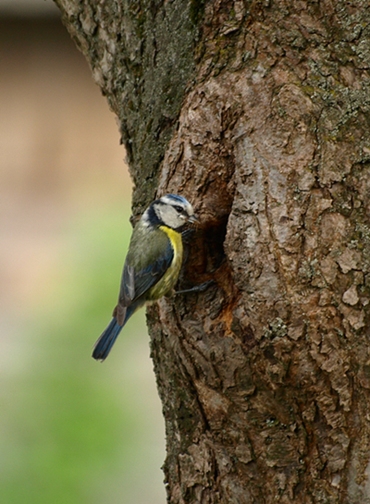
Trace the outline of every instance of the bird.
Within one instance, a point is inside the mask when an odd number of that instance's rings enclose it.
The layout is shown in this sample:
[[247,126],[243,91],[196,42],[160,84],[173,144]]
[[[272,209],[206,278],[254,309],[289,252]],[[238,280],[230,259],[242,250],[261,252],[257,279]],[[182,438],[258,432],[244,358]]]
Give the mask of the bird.
[[[95,360],[104,361],[110,352],[120,332],[133,313],[148,302],[152,302],[172,293],[177,282],[183,261],[183,249],[182,232],[187,228],[187,224],[193,225],[198,222],[192,206],[185,197],[174,194],[166,194],[150,204],[143,214],[133,230],[122,273],[118,303],[113,312],[112,319],[95,344],[92,355]],[[179,292],[193,291],[194,289]]]

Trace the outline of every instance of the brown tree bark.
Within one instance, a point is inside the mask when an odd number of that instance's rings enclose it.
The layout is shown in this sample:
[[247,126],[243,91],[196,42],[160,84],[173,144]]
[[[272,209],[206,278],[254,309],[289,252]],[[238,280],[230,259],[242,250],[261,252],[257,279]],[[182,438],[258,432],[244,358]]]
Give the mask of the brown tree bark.
[[212,277],[216,284],[203,293],[162,300],[148,310],[153,360],[166,423],[167,441],[166,477],[169,503],[370,503],[370,363],[369,340],[370,252],[370,132],[370,8],[367,1],[210,1],[55,0],[63,14],[64,23],[88,59],[95,79],[118,117],[135,183],[134,212],[138,214],[156,196],[170,191],[182,194],[193,202],[203,224],[192,240],[183,280],[184,287]]

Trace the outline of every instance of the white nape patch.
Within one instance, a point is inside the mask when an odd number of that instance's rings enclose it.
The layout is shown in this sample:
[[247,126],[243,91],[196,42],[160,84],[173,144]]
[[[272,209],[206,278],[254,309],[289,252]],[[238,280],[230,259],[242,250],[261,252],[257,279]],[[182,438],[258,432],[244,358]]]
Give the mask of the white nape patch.
[[147,209],[144,213],[141,218],[142,225],[146,228],[150,227],[151,223],[150,225],[149,213],[149,209]]

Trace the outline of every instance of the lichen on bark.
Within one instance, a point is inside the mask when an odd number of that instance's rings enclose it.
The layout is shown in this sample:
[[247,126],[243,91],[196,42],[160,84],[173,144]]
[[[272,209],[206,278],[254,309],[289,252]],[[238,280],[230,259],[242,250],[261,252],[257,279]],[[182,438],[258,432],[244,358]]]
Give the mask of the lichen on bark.
[[157,2],[149,0],[135,1],[104,1],[86,0],[79,2],[71,0],[55,0],[62,12],[63,22],[90,65],[94,79],[106,97],[111,108],[117,116],[128,159],[130,170],[135,186],[133,205],[136,213],[140,213],[155,196],[160,164],[163,158],[166,146],[177,124],[178,115],[186,88],[190,85],[195,70],[194,53],[197,40],[198,28],[189,12],[191,7],[186,0],[171,2]]

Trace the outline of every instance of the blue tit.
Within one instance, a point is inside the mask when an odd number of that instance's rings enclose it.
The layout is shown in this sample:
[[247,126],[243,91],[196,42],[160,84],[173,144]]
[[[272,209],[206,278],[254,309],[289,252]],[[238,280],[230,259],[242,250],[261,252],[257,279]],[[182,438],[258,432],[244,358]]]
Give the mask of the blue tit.
[[187,223],[193,223],[197,221],[192,206],[183,196],[168,194],[153,202],[144,213],[134,229],[132,235],[122,274],[118,303],[113,312],[113,318],[96,343],[92,354],[93,358],[101,361],[105,360],[121,330],[133,313],[147,302],[151,302],[171,293],[178,279],[183,259],[183,245],[181,232]]

